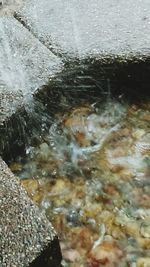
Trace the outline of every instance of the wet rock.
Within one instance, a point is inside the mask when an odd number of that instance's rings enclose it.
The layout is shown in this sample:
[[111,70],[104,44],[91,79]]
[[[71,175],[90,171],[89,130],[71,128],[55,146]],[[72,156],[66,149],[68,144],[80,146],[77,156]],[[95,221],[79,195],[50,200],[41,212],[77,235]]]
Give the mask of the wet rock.
[[5,163],[0,159],[0,179],[1,189],[0,193],[1,205],[1,249],[2,247],[1,256],[1,260],[0,265],[3,267],[15,266],[18,267],[36,266],[51,267],[58,267],[61,260],[61,256],[58,239],[54,230],[50,222],[49,223],[44,214],[40,213],[39,209],[35,206],[29,198],[26,192],[20,185],[17,179],[13,175],[10,171]]
[[46,0],[40,1],[32,0],[28,0],[23,8],[17,14],[17,16],[44,44],[56,53],[60,53],[67,54],[74,57],[83,58],[89,56],[108,56],[112,55],[117,56],[119,55],[127,57],[143,55],[148,55],[150,46],[150,26],[149,28],[150,18],[149,14],[150,4],[149,0],[139,1],[141,0],[120,1],[114,0],[110,2],[109,0],[105,1],[91,0],[86,3],[80,0],[66,0],[62,2],[61,0]]

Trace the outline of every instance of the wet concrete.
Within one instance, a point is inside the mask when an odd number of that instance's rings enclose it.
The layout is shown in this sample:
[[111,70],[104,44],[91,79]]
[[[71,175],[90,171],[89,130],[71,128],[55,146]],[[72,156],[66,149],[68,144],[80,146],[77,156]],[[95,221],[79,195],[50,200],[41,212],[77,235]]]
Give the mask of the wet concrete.
[[39,39],[48,47],[57,54],[61,54],[79,58],[109,56],[122,56],[126,57],[137,56],[137,57],[149,54],[150,44],[150,0],[131,0],[127,1],[121,0],[120,1],[116,0],[108,1],[110,0],[90,0],[85,3],[83,0],[46,0],[40,1],[32,0],[28,0],[23,8],[17,14],[17,16],[27,28],[31,30],[35,36]]
[[25,267],[32,263],[31,267],[32,266],[37,266],[40,262],[42,267],[49,266],[51,267],[58,266],[61,260],[61,255],[60,251],[59,244],[56,234],[51,224],[35,205],[32,202],[29,198],[25,190],[21,186],[19,182],[10,171],[5,163],[4,163],[0,157],[0,182],[1,186],[0,188],[1,210],[1,233],[1,246],[2,250],[1,255],[1,267]]

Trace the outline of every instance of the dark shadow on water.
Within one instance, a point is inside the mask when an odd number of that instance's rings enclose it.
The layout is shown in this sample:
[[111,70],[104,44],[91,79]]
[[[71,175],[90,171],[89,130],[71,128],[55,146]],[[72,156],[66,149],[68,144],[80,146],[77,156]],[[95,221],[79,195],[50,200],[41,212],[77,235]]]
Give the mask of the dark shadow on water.
[[[50,244],[49,247],[42,252],[39,257],[36,258],[30,265],[30,267],[61,267],[60,260],[61,262],[62,256],[61,258],[61,253],[59,245],[58,239],[55,238]],[[51,256],[51,257],[49,256],[50,254]]]
[[116,98],[120,101],[124,100],[133,103],[144,101],[148,101],[150,98],[150,59],[138,61],[139,62],[131,61],[127,62],[118,58],[109,60],[88,59],[83,61],[70,61],[65,64],[64,71],[54,79],[50,81],[48,85],[41,87],[34,96],[33,106],[27,110],[24,108],[21,109],[8,120],[1,128],[0,135],[1,142],[0,147],[1,155],[6,162],[8,162],[17,156],[21,154],[32,139],[32,143],[37,144],[40,142],[40,137],[49,127],[52,124],[55,114],[61,111],[66,111],[79,104],[83,105],[86,103],[103,103],[109,97]]

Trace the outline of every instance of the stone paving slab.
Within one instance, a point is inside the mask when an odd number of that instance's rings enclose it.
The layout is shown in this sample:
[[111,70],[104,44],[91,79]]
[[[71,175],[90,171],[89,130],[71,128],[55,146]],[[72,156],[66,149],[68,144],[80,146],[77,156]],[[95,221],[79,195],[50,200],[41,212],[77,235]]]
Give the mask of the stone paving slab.
[[[24,133],[24,126],[22,117],[23,111],[20,115],[20,110],[25,109],[27,112],[32,113],[32,94],[43,85],[47,84],[57,73],[61,71],[63,66],[61,60],[52,53],[36,38],[19,22],[14,17],[0,17],[0,141],[0,155],[3,155],[5,150],[8,155],[10,148],[10,144],[12,145],[15,139],[17,144],[19,139],[21,140]],[[14,114],[17,114],[17,121]],[[14,119],[10,120],[13,115]],[[16,131],[18,126],[18,132]]]
[[45,84],[62,69],[62,64],[60,59],[54,55],[20,23],[14,18],[0,17],[0,126],[6,118],[11,116],[15,111],[20,106],[24,103],[26,104],[30,102],[32,93],[41,86]]
[[40,1],[34,0],[27,0],[24,6],[16,15],[34,34],[37,37],[49,48],[56,53],[81,58],[90,56],[92,57],[104,55],[104,56],[111,55],[130,57],[133,56],[146,55],[150,53],[150,0],[130,0],[126,1],[122,0],[90,0],[86,1],[80,0],[44,0]]
[[[0,203],[1,209],[0,213],[1,223],[0,233],[1,245],[1,251],[0,266],[5,267],[25,267],[32,263],[31,267],[32,266],[40,266],[38,265],[34,265],[34,261],[42,252],[47,251],[48,255],[45,253],[42,260],[40,257],[42,267],[48,266],[53,267],[59,266],[61,259],[59,244],[56,234],[52,226],[46,218],[44,214],[40,213],[39,209],[32,202],[29,198],[25,190],[21,186],[19,182],[10,171],[5,163],[4,163],[0,157]],[[49,258],[51,255],[51,259]]]
[[13,16],[14,12],[20,9],[25,2],[27,0],[0,0],[0,16]]

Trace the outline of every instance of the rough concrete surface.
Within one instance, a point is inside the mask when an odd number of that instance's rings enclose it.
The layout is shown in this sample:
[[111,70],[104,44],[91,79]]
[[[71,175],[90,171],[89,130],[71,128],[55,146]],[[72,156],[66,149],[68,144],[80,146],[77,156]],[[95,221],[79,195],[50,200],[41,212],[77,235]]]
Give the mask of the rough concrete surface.
[[0,16],[12,16],[16,10],[17,11],[20,7],[21,8],[23,4],[24,4],[26,0],[0,0]]
[[42,85],[47,83],[51,77],[53,77],[56,73],[60,71],[62,67],[61,60],[54,55],[20,23],[14,18],[0,17],[0,110],[1,114],[0,121],[0,125],[7,118],[5,117],[10,117],[16,110],[18,105],[20,106],[22,101],[23,102],[29,103],[30,97],[32,93]]
[[[57,239],[56,234],[51,224],[47,220],[44,214],[40,213],[39,209],[32,203],[27,194],[25,190],[21,187],[19,182],[10,171],[5,163],[4,163],[0,157],[0,203],[1,209],[0,213],[1,223],[0,233],[1,245],[1,253],[0,266],[5,267],[24,267],[29,266],[29,263],[33,262],[36,257],[43,251],[47,249],[52,245],[55,239],[55,259],[59,265],[61,258],[59,244]],[[53,267],[58,266],[58,265],[45,265]],[[45,267],[44,263],[41,267]]]
[[0,91],[0,127],[4,127],[5,120],[6,122],[12,114],[15,114],[16,110],[22,107],[23,105],[23,96],[21,92],[20,91],[16,92],[9,92],[4,89],[5,90]]
[[44,44],[57,53],[62,53],[81,58],[89,56],[114,55],[141,55],[149,53],[150,45],[150,0],[130,0],[126,1],[122,0],[90,0],[86,1],[80,0],[45,0],[41,1],[33,0],[27,0],[23,9],[18,12],[17,15],[22,21]]

